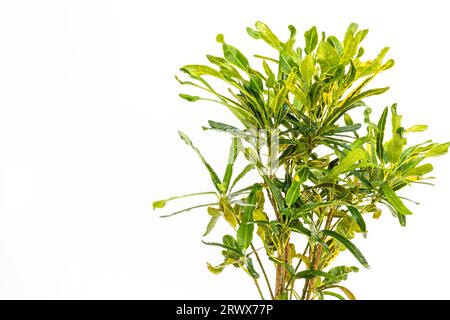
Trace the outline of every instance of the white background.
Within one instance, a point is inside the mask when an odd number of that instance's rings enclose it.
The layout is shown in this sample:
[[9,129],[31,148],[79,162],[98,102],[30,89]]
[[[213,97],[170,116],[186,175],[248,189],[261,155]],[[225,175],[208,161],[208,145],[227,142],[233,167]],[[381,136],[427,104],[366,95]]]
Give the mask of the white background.
[[[448,62],[450,21],[446,1],[189,1],[0,1],[0,298],[129,298],[146,299],[191,298],[259,298],[250,280],[232,267],[218,277],[206,271],[206,261],[220,262],[219,250],[202,245],[200,241],[208,218],[204,211],[191,212],[172,219],[159,219],[151,209],[151,201],[173,195],[210,189],[210,181],[198,159],[178,138],[177,129],[187,132],[215,167],[224,168],[229,140],[219,134],[205,133],[200,128],[209,118],[235,124],[230,114],[219,106],[202,103],[189,104],[176,96],[185,91],[173,80],[178,68],[185,64],[206,62],[205,53],[221,53],[214,35],[223,32],[228,42],[240,48],[249,56],[265,46],[246,36],[245,29],[257,20],[265,21],[284,40],[288,35],[287,24],[294,24],[298,30],[300,43],[304,31],[312,25],[341,37],[351,21],[371,30],[364,43],[369,58],[385,45],[392,47],[389,56],[396,60],[396,66],[381,76],[374,85],[392,85],[388,94],[369,100],[376,113],[387,104],[398,102],[405,124],[428,123],[431,129],[416,141],[429,137],[442,142],[450,140],[448,98],[450,67]],[[435,160],[436,187],[419,186],[405,193],[422,204],[412,207],[414,213],[405,229],[386,211],[378,221],[369,220],[369,237],[355,240],[373,267],[353,275],[347,284],[360,299],[449,298],[448,228],[450,217],[447,203],[450,180],[449,157]],[[216,240],[229,229],[223,223],[209,239]],[[343,255],[340,262],[355,263],[351,256]]]

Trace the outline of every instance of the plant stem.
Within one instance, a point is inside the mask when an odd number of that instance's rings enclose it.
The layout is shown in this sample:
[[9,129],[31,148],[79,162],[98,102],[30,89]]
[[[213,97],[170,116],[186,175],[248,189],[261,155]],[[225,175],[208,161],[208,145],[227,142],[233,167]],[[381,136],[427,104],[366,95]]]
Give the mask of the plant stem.
[[262,300],[266,300],[265,299],[262,292],[257,279],[253,278],[255,285],[257,288],[259,294]]
[[267,275],[264,267],[257,252],[257,251],[252,243],[251,242],[251,247],[259,265],[261,269],[266,283],[272,300],[274,299],[274,295],[271,287],[270,282]]

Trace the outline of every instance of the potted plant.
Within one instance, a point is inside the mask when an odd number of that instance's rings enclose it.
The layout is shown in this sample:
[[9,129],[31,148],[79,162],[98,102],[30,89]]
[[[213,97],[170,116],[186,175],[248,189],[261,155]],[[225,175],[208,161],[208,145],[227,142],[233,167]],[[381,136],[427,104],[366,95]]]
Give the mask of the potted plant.
[[[379,119],[371,119],[371,108],[364,103],[369,97],[384,93],[389,87],[369,88],[372,80],[379,74],[395,65],[393,60],[384,60],[389,48],[383,48],[375,59],[366,60],[361,43],[368,33],[367,29],[359,30],[357,24],[351,23],[342,39],[318,33],[315,26],[304,33],[304,46],[298,46],[296,40],[297,32],[293,26],[289,26],[290,36],[284,43],[263,22],[256,22],[255,28],[247,28],[248,34],[254,39],[263,41],[275,50],[273,57],[255,55],[259,68],[220,35],[216,37],[223,50],[223,57],[207,55],[209,65],[187,65],[181,68],[184,78],[176,78],[181,84],[202,91],[203,96],[180,94],[181,98],[191,102],[205,100],[220,104],[229,109],[240,122],[240,127],[210,120],[204,130],[216,130],[232,136],[228,160],[222,176],[211,166],[186,134],[179,132],[181,139],[193,149],[205,166],[212,181],[212,191],[191,194],[153,202],[154,209],[164,207],[168,201],[180,198],[207,194],[214,198],[213,204],[197,204],[192,208],[203,208],[209,219],[203,236],[207,236],[219,221],[224,220],[229,224],[230,230],[221,243],[204,241],[205,245],[216,246],[222,251],[223,262],[207,265],[210,271],[218,275],[226,268],[237,268],[246,272],[253,281],[261,298],[310,300],[331,297],[341,299],[355,299],[354,294],[340,283],[351,273],[359,271],[357,266],[337,266],[332,263],[341,251],[348,250],[362,267],[370,267],[365,257],[352,241],[354,237],[367,234],[365,219],[380,217],[382,209],[389,209],[401,225],[405,226],[407,217],[413,213],[397,193],[402,188],[419,183],[429,184],[427,175],[434,169],[427,159],[447,153],[449,143],[435,143],[428,140],[420,144],[407,146],[408,135],[427,130],[426,124],[403,127],[396,104],[384,108]],[[258,179],[243,184],[244,178],[251,171],[258,173]],[[267,268],[275,267],[275,279],[268,279]],[[242,171],[235,172],[236,161],[246,162]],[[171,216],[193,209],[188,208],[165,216]],[[217,85],[218,80],[226,86]]]

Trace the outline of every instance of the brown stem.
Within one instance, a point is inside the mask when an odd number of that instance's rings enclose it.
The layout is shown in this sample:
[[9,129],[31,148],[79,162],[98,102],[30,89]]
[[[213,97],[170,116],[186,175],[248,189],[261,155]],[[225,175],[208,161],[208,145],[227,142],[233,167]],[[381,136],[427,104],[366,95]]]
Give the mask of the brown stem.
[[[312,288],[311,288],[315,280],[315,278],[316,277],[306,280],[302,295],[302,299],[310,300],[312,293]],[[317,250],[314,250],[313,255],[313,261],[312,270],[318,270],[319,265],[323,251],[323,246],[319,246],[315,245],[317,246]],[[325,225],[325,230],[329,229],[332,222],[332,215],[333,211],[331,208],[328,214]]]

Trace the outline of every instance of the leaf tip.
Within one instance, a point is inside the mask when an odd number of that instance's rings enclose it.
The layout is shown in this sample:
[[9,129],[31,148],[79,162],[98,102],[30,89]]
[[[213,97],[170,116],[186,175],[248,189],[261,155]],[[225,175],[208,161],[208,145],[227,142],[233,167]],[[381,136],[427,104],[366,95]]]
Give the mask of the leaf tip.
[[159,201],[154,201],[152,205],[153,209],[153,210],[162,208],[166,205],[166,201],[162,200],[157,200]]
[[224,43],[224,35],[222,34],[218,34],[216,37],[216,41],[219,43]]

